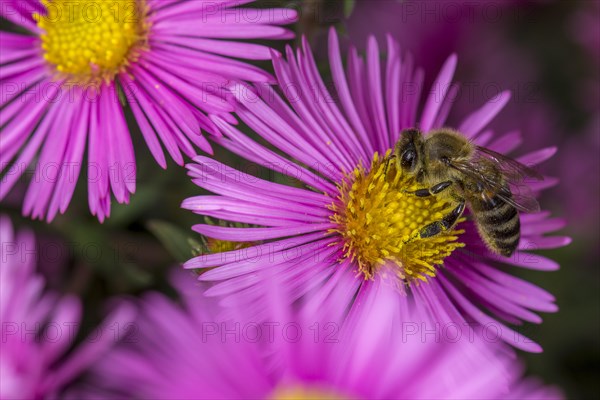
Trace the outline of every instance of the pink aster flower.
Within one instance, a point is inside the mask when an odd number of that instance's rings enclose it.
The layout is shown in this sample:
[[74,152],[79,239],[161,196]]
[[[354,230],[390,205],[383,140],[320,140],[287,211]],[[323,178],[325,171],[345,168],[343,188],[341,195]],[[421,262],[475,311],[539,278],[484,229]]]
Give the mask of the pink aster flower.
[[265,310],[265,319],[260,322],[248,318],[243,308],[239,309],[236,318],[225,322],[210,316],[217,311],[209,298],[197,296],[201,291],[182,293],[183,304],[179,305],[159,294],[149,294],[142,301],[136,342],[116,347],[94,367],[91,381],[76,394],[91,398],[214,399],[389,399],[396,398],[419,399],[515,398],[524,399],[546,399],[563,397],[557,389],[543,386],[533,380],[520,380],[520,365],[496,346],[489,346],[475,339],[471,342],[465,337],[453,343],[443,339],[436,341],[422,341],[420,335],[408,334],[406,327],[420,326],[427,318],[423,312],[410,307],[405,298],[398,302],[396,289],[381,283],[379,276],[374,284],[382,287],[378,291],[360,289],[356,304],[346,318],[342,317],[346,305],[343,285],[335,287],[328,306],[298,311],[285,305],[291,302],[277,287],[276,281],[265,279],[271,301]]
[[87,150],[88,199],[91,212],[102,221],[110,214],[111,192],[119,203],[126,203],[135,189],[136,166],[133,146],[122,103],[130,110],[153,156],[161,167],[167,168],[163,147],[176,163],[183,165],[183,154],[191,157],[197,154],[196,147],[211,154],[211,147],[201,132],[219,135],[217,129],[207,116],[213,114],[232,122],[232,103],[223,85],[231,81],[267,82],[271,79],[270,75],[256,67],[234,59],[257,60],[271,58],[267,46],[235,41],[239,39],[288,39],[294,34],[280,26],[295,21],[296,12],[286,9],[249,9],[236,7],[245,1],[217,1],[129,0],[104,1],[88,0],[73,3],[67,0],[0,0],[0,15],[26,30],[27,34],[0,32],[0,109],[1,113],[0,170],[3,174],[0,199],[4,198],[33,160],[37,161],[23,207],[24,215],[50,220],[67,209],[82,168],[84,154]]
[[[422,92],[423,75],[415,69],[411,56],[402,57],[397,44],[388,37],[387,60],[382,64],[376,39],[369,40],[366,62],[351,48],[344,71],[335,31],[329,33],[329,58],[335,93],[330,93],[319,74],[306,41],[296,55],[288,47],[287,60],[276,55],[274,66],[283,98],[273,87],[235,85],[232,90],[239,102],[238,116],[267,142],[268,146],[251,140],[220,117],[213,120],[227,136],[216,140],[223,146],[257,164],[290,177],[289,184],[268,181],[201,156],[187,167],[194,182],[215,195],[188,198],[182,206],[202,216],[255,225],[251,227],[200,224],[193,227],[198,233],[217,240],[254,243],[250,247],[197,257],[184,264],[188,269],[211,269],[200,274],[200,280],[216,282],[206,293],[225,296],[239,292],[260,309],[261,290],[256,274],[266,269],[278,275],[296,299],[308,295],[322,302],[334,285],[345,285],[348,305],[360,289],[373,287],[372,279],[386,266],[394,272],[401,293],[426,306],[439,321],[474,325],[479,329],[526,351],[539,352],[541,347],[504,324],[541,323],[538,312],[556,312],[553,295],[511,274],[512,267],[549,271],[559,268],[554,261],[529,251],[564,246],[569,238],[544,235],[563,226],[563,221],[550,217],[548,212],[520,215],[521,237],[518,248],[510,258],[493,254],[483,242],[468,213],[454,228],[426,238],[417,237],[421,228],[448,215],[454,207],[445,196],[418,197],[406,192],[416,190],[414,180],[395,170],[397,166],[383,155],[394,147],[402,130],[416,126],[425,133],[444,126],[457,86],[451,83],[457,57],[448,58],[429,93]],[[474,143],[505,154],[515,149],[519,132],[496,135],[485,127],[510,99],[505,91],[466,117],[456,130]],[[556,148],[546,148],[516,158],[522,163],[533,167],[553,155]],[[536,192],[556,183],[552,178],[529,185]],[[424,107],[419,108],[419,98],[425,97]]]
[[123,328],[133,317],[132,308],[120,307],[80,345],[67,355],[74,342],[81,323],[81,304],[75,296],[63,296],[45,289],[45,282],[42,276],[36,273],[37,254],[33,235],[28,231],[14,232],[8,217],[0,216],[0,319],[2,334],[0,357],[0,398],[5,399],[30,399],[53,398],[69,383],[75,379],[115,342],[116,328]]

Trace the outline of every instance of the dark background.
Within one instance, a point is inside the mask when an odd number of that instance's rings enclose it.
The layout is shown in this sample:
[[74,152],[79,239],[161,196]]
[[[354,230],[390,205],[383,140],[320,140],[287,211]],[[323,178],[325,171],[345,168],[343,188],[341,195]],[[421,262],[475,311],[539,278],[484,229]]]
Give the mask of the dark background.
[[[307,35],[327,75],[326,36],[328,27],[334,24],[342,36],[342,43],[353,43],[363,50],[369,33],[375,34],[382,48],[384,33],[392,34],[426,71],[426,89],[449,54],[458,53],[459,61],[456,80],[473,89],[460,95],[453,113],[455,119],[478,107],[497,90],[512,89],[513,97],[509,105],[491,125],[500,133],[519,128],[526,140],[517,153],[553,145],[560,147],[557,155],[542,166],[542,170],[561,179],[561,184],[543,193],[542,207],[567,220],[568,226],[559,233],[573,237],[573,243],[562,249],[543,252],[548,256],[558,260],[562,267],[556,272],[514,271],[556,295],[560,312],[546,315],[541,326],[526,326],[523,331],[542,345],[545,351],[540,355],[523,354],[529,372],[564,388],[569,398],[597,398],[600,391],[600,287],[599,259],[600,101],[600,3],[596,1],[399,1],[393,0],[317,1],[260,1],[257,6],[285,6],[300,9],[302,17],[295,30]],[[85,325],[91,329],[101,316],[102,306],[107,298],[122,294],[137,295],[151,289],[171,292],[165,279],[168,270],[189,256],[190,249],[198,239],[189,227],[201,221],[199,217],[178,207],[184,198],[201,194],[201,190],[189,182],[183,170],[171,162],[165,172],[152,159],[135,125],[130,123],[138,165],[138,189],[129,206],[113,204],[112,216],[101,226],[88,212],[85,179],[81,179],[67,214],[56,218],[52,225],[20,218],[20,206],[26,187],[25,181],[2,203],[3,212],[9,213],[15,225],[35,228],[39,243],[41,267],[52,287],[81,295],[86,305]],[[235,167],[244,162],[217,148],[215,156]],[[9,27],[1,20],[2,29]]]

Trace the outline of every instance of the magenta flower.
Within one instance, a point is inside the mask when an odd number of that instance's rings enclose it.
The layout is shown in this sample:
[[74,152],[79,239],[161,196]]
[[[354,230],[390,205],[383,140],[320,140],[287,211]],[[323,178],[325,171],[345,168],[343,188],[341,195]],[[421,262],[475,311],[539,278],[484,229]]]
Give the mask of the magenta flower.
[[[189,174],[197,185],[216,194],[186,199],[182,206],[198,214],[228,221],[256,225],[248,227],[199,224],[192,229],[212,239],[256,243],[248,248],[197,257],[184,264],[187,269],[212,268],[201,274],[199,279],[217,283],[206,293],[225,296],[238,292],[259,309],[261,292],[256,273],[265,270],[278,274],[295,299],[307,295],[324,299],[334,285],[345,285],[347,303],[351,304],[357,292],[373,286],[372,280],[385,265],[394,272],[399,288],[418,303],[425,305],[439,321],[476,325],[480,331],[493,329],[496,337],[524,350],[536,352],[542,348],[502,323],[542,322],[537,313],[557,311],[553,295],[509,273],[508,266],[547,271],[558,269],[556,262],[527,250],[561,247],[570,241],[564,237],[543,236],[563,226],[563,221],[549,217],[548,212],[521,215],[521,239],[518,249],[510,258],[497,256],[484,245],[473,222],[463,220],[453,229],[432,237],[413,240],[422,227],[447,215],[453,208],[443,197],[421,198],[405,193],[415,185],[385,160],[384,154],[395,145],[402,129],[417,126],[424,132],[444,126],[457,85],[451,83],[457,57],[451,56],[445,64],[420,110],[422,73],[414,69],[411,57],[401,57],[397,43],[388,37],[386,63],[381,65],[377,41],[369,40],[366,62],[351,48],[344,73],[336,34],[332,30],[329,37],[329,56],[335,94],[328,91],[316,68],[311,51],[306,42],[296,55],[288,48],[286,60],[279,56],[273,60],[279,85],[289,104],[271,86],[258,85],[253,89],[237,84],[232,89],[240,104],[237,112],[241,119],[276,150],[251,140],[220,117],[212,118],[228,138],[216,139],[221,145],[255,163],[290,177],[289,185],[271,182],[231,168],[205,157],[198,157],[188,166]],[[505,92],[466,117],[457,129],[475,143],[503,153],[514,150],[520,133],[514,131],[499,137],[485,127],[509,100],[509,93]],[[524,164],[537,165],[554,154],[555,148],[547,148],[517,158]],[[538,191],[555,183],[553,178],[531,184],[531,190]]]
[[0,66],[0,101],[2,136],[0,144],[0,173],[4,172],[0,195],[3,199],[36,157],[35,171],[24,202],[23,213],[28,216],[50,220],[67,209],[82,167],[84,154],[87,148],[88,199],[91,212],[102,221],[110,214],[111,192],[119,203],[127,203],[135,188],[136,166],[133,146],[121,103],[127,103],[152,154],[161,167],[167,168],[162,145],[176,163],[183,165],[183,155],[196,156],[195,146],[211,154],[211,146],[200,132],[205,131],[218,136],[218,130],[207,116],[213,114],[231,122],[236,121],[228,114],[234,109],[224,84],[238,80],[265,82],[271,80],[270,75],[258,68],[230,57],[249,60],[270,59],[268,46],[234,41],[240,39],[288,39],[294,34],[280,26],[295,21],[296,12],[286,9],[255,9],[237,8],[239,1],[118,0],[111,2],[89,0],[74,3],[67,0],[1,0],[0,11],[2,16],[27,30],[29,34],[0,32],[1,49]]
[[42,276],[36,273],[37,253],[33,236],[28,230],[14,233],[8,217],[0,216],[0,245],[1,249],[0,272],[0,321],[2,328],[2,339],[0,355],[0,399],[30,399],[53,398],[69,383],[76,378],[113,344],[118,327],[123,328],[133,318],[132,309],[127,307],[120,307],[80,345],[69,354],[65,356],[72,346],[81,325],[81,304],[75,296],[63,296],[44,290],[45,282]]
[[79,396],[93,398],[210,399],[388,399],[397,398],[418,399],[517,398],[545,399],[563,397],[557,389],[543,386],[533,381],[519,379],[521,367],[507,353],[497,351],[498,347],[465,337],[452,343],[443,338],[438,341],[423,340],[412,328],[425,326],[427,318],[423,312],[409,307],[406,297],[398,301],[395,289],[381,283],[378,276],[374,284],[382,287],[376,291],[361,288],[356,304],[346,319],[341,317],[346,304],[343,285],[333,288],[331,300],[325,307],[303,309],[302,313],[284,305],[291,302],[284,293],[275,290],[278,285],[270,279],[263,280],[271,300],[265,310],[265,318],[261,323],[246,317],[244,308],[238,309],[236,319],[223,322],[210,316],[217,311],[210,299],[193,293],[182,293],[183,307],[159,294],[148,294],[142,301],[136,342],[116,347],[94,367],[91,382],[79,392]]

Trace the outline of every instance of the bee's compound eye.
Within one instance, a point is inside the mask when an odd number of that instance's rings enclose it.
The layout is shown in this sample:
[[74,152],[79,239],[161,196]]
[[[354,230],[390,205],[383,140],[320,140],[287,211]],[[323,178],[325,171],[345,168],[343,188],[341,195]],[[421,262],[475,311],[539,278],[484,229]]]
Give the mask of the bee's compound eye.
[[410,171],[413,170],[416,164],[416,153],[414,149],[408,149],[402,154],[401,159],[401,164],[402,168],[403,168]]

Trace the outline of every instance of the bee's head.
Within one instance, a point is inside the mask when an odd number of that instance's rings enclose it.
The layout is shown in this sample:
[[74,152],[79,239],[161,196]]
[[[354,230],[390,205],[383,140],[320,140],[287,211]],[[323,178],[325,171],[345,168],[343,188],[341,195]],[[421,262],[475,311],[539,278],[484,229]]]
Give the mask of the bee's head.
[[422,162],[423,135],[418,129],[412,128],[411,129],[407,129],[401,132],[400,138],[395,146],[394,152],[398,165],[404,172],[412,174],[416,173],[420,170],[419,166]]

